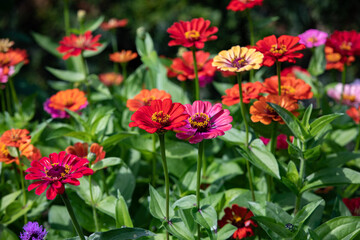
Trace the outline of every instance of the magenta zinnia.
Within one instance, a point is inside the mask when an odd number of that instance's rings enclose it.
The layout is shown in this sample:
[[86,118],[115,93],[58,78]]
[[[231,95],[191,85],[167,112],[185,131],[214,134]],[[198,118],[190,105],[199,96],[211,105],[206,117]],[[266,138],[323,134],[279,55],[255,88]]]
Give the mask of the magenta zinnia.
[[82,177],[85,175],[93,175],[93,170],[88,167],[89,163],[88,159],[77,157],[76,155],[68,154],[64,151],[63,151],[58,154],[56,153],[51,153],[48,157],[44,157],[37,161],[31,161],[31,167],[25,171],[29,173],[25,177],[26,180],[39,180],[29,185],[28,192],[36,188],[35,193],[38,195],[40,195],[45,191],[48,186],[50,186],[47,191],[46,194],[47,199],[52,200],[59,194],[63,194],[65,190],[64,186],[66,183],[77,186],[81,183],[76,179]]
[[231,123],[233,119],[230,115],[230,111],[226,109],[222,109],[222,104],[218,103],[212,106],[210,102],[204,101],[196,101],[192,104],[185,104],[185,112],[190,116],[186,121],[186,125],[180,128],[175,129],[177,132],[176,137],[180,139],[186,139],[190,143],[194,144],[200,142],[204,139],[209,139],[224,135],[226,131],[230,130],[232,126]]

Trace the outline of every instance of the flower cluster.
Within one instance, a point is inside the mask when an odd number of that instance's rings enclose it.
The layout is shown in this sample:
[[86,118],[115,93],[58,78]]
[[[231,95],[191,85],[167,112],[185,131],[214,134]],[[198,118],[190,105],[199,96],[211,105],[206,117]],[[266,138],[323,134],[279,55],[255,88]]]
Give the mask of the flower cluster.
[[0,84],[2,83],[6,83],[8,82],[8,78],[14,74],[15,70],[15,66],[21,63],[27,64],[29,62],[28,60],[28,56],[26,50],[16,49],[7,48],[6,46],[11,46],[9,45],[1,46],[2,50],[8,50],[6,51],[0,51]]

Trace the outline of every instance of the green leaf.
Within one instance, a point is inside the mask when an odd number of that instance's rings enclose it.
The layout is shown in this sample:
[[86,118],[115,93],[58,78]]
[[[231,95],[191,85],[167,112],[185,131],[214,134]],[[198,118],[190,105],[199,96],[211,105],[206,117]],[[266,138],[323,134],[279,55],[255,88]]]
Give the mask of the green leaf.
[[96,208],[100,211],[110,216],[115,219],[116,219],[115,206],[116,206],[117,198],[112,195],[111,195],[104,198],[98,203],[96,204]]
[[[90,205],[92,202],[91,196],[90,193],[90,186],[88,178],[84,177],[78,179],[80,183],[80,185],[78,186],[68,186],[71,188],[75,191],[76,191],[78,195]],[[94,179],[91,179],[91,183],[93,199],[93,202],[96,204],[101,201],[102,195],[102,191],[100,187],[95,181]]]
[[70,125],[60,124],[62,125],[55,125],[56,128],[51,131],[50,132],[47,137],[46,139],[47,141],[64,136],[66,134],[74,131],[73,127]]
[[17,235],[9,229],[2,225],[0,225],[0,240],[17,240],[19,239]]
[[49,119],[45,121],[40,124],[37,125],[35,129],[31,132],[31,144],[33,144],[33,145],[37,142],[40,137],[42,133],[48,125],[52,120],[53,119]]
[[[277,222],[275,222],[275,220],[269,217],[260,216],[256,216],[252,218],[257,221],[256,222],[260,224],[260,225],[272,239],[277,239],[290,238],[294,237],[295,234],[286,228],[285,225]],[[276,235],[273,234],[275,233]]]
[[17,200],[12,202],[6,207],[5,214],[1,220],[0,223],[6,225],[10,224],[15,221],[26,213],[31,210],[33,203],[31,200],[29,200],[24,208],[23,203]]
[[85,24],[84,28],[84,32],[89,31],[93,32],[94,31],[102,24],[105,18],[104,16],[101,16],[97,18],[97,19],[90,22],[86,24]]
[[326,64],[325,54],[324,49],[325,45],[321,45],[321,46],[316,47],[313,55],[310,61],[308,69],[309,73],[314,76],[318,76],[324,73]]
[[219,240],[224,239],[229,239],[237,229],[238,228],[231,224],[227,224],[219,230],[217,234]]
[[81,140],[85,142],[91,142],[92,138],[92,135],[86,132],[76,131],[71,131],[73,132],[69,132],[65,134],[64,135],[64,136],[71,137]]
[[[165,198],[163,198],[150,184],[149,188],[150,194],[150,213],[156,218],[162,221],[164,221],[166,218],[166,203]],[[174,211],[170,206],[169,208],[169,218],[171,219],[174,215]]]
[[310,189],[319,188],[326,186],[331,186],[345,184],[360,184],[360,173],[351,169],[345,168],[327,168],[314,173],[310,175],[306,178],[306,182],[304,187],[300,191],[301,193]]
[[113,145],[115,145],[124,139],[129,137],[131,136],[138,135],[138,133],[134,132],[120,132],[107,138],[103,141],[101,145],[105,148],[107,148]]
[[59,44],[54,42],[48,37],[44,35],[34,32],[31,33],[31,34],[39,46],[41,47],[53,55],[59,58],[63,57],[61,53],[57,51],[57,47],[59,47]]
[[72,82],[81,82],[85,81],[85,77],[84,73],[77,72],[65,70],[62,70],[49,67],[46,67],[47,70],[55,76],[60,79],[65,81]]
[[123,162],[120,158],[114,157],[108,157],[110,158],[105,158],[91,166],[91,168],[95,171],[97,171],[104,168],[121,164]]
[[71,231],[73,230],[73,226],[69,215],[65,206],[52,205],[50,208],[48,216],[48,221],[52,229],[63,230]]
[[195,221],[206,229],[210,237],[210,239],[213,239],[217,231],[217,214],[215,210],[212,206],[208,205],[204,205],[203,207],[202,205],[200,210],[198,207],[194,207],[191,212],[193,216]]
[[290,112],[276,104],[268,102],[269,105],[277,112],[287,125],[294,135],[296,137],[302,140],[303,141],[305,141],[305,139],[309,138],[309,133],[298,119],[297,117],[296,117]]
[[84,128],[85,132],[89,132],[90,127],[88,123],[84,120],[82,118],[77,112],[74,112],[66,108],[65,110],[71,117],[75,119],[75,121],[79,124]]
[[194,238],[194,234],[191,233],[191,232],[186,226],[183,221],[179,218],[172,218],[169,224],[169,222],[165,221],[163,224],[168,231],[173,235],[181,240],[193,240]]
[[322,204],[325,205],[325,202],[322,198],[321,200],[315,201],[308,204],[301,209],[295,216],[292,221],[292,224],[296,225],[299,229],[301,228],[303,224],[310,216],[316,209],[318,206]]
[[129,227],[133,227],[133,225],[128,209],[127,205],[124,198],[123,197],[120,192],[119,190],[118,193],[116,204],[115,206],[116,226],[118,227],[122,227],[124,226]]
[[101,46],[97,47],[97,50],[95,51],[91,51],[87,50],[83,52],[83,56],[86,58],[95,56],[99,54],[105,50],[108,45],[108,43],[107,42],[103,42]]
[[304,127],[309,130],[310,124],[310,119],[313,108],[313,106],[311,103],[306,109],[302,118],[302,121],[301,122]]
[[[225,135],[218,137],[221,139],[226,142],[231,143],[229,144],[239,145],[242,147],[244,147],[246,143],[246,133],[235,128],[233,128],[228,131],[225,132]],[[250,142],[251,140],[251,136],[249,140]]]
[[295,186],[299,186],[300,179],[298,171],[296,166],[294,162],[290,161],[288,165],[286,176]]
[[12,202],[16,200],[19,195],[21,194],[21,190],[17,190],[19,191],[16,191],[7,195],[6,195],[3,197],[1,199],[0,212],[4,211]]
[[[156,235],[148,230],[147,230],[139,228],[129,228],[124,228],[114,229],[104,232],[96,232],[90,235],[87,239],[88,240],[125,240],[142,239],[148,237],[154,236]],[[69,238],[65,240],[80,240],[80,237],[75,237],[73,238]]]
[[193,155],[195,156],[197,154],[197,150],[194,146],[184,142],[180,142],[178,141],[176,142],[168,141],[167,144],[165,151],[166,151],[166,155],[167,157],[176,158],[182,158],[187,157]]
[[315,229],[315,233],[319,236],[319,239],[326,240],[333,240],[337,239],[346,240],[355,239],[355,237],[359,235],[360,229],[360,217],[356,216],[347,216],[345,217],[340,217],[334,218],[322,224],[322,225]]
[[313,121],[310,125],[310,134],[315,137],[326,125],[330,123],[337,118],[343,115],[342,113],[333,113],[335,114],[331,114],[323,116],[322,116]]
[[196,207],[196,196],[194,195],[189,195],[184,197],[183,197],[177,200],[172,206],[172,209],[173,207],[176,211],[178,208],[183,209],[189,209],[194,207],[195,205]]

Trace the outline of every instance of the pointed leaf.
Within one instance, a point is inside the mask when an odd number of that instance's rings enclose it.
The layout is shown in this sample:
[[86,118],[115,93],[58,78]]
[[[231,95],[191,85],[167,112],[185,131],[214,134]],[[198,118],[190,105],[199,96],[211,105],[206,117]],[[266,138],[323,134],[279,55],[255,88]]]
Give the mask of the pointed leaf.
[[65,81],[72,82],[80,82],[85,81],[85,76],[83,73],[71,71],[66,70],[62,70],[49,67],[46,67],[47,70],[55,76],[60,79]]
[[360,230],[360,217],[356,216],[347,216],[345,217],[337,217],[330,220],[322,224],[322,225],[315,229],[315,233],[318,235],[319,239],[326,240],[330,240],[337,239],[346,240],[355,239],[356,236],[359,236]]
[[330,123],[337,118],[343,115],[342,113],[333,113],[335,114],[331,114],[323,116],[322,116],[313,121],[310,125],[310,134],[315,137],[326,125]]

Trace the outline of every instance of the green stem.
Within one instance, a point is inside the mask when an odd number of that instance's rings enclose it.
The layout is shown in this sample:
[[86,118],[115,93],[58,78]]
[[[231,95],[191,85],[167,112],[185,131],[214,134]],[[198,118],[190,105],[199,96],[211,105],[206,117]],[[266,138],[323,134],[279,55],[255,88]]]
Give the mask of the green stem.
[[67,195],[65,191],[64,192],[63,194],[59,194],[63,201],[66,207],[72,221],[74,227],[78,235],[81,240],[85,240],[85,238],[81,228],[77,220],[70,202]]
[[[201,170],[203,158],[204,146],[204,141],[201,141],[199,144],[198,153],[197,170],[197,181],[196,194],[197,206],[199,210],[201,209],[200,202],[201,198],[200,194],[201,178]],[[197,227],[198,231],[198,239],[200,239],[200,227],[199,223]]]
[[[165,182],[166,196],[166,221],[170,222],[169,215],[169,189],[170,191],[169,183],[169,179],[167,163],[166,159],[165,148],[165,137],[164,133],[159,133],[158,135],[159,137],[161,153],[163,169],[164,171]],[[166,235],[166,239],[169,240],[169,234],[167,231]]]
[[276,61],[276,65],[278,80],[278,95],[281,96],[281,63],[278,61]]
[[[24,209],[26,207],[27,199],[25,188],[24,178],[22,165],[21,156],[19,148],[16,148],[19,162],[18,168],[19,166],[20,177],[21,185],[23,196],[23,205]],[[24,215],[24,219],[25,225],[27,222],[27,213],[25,213]]]
[[[88,80],[88,71],[85,59],[83,53],[80,54],[83,70],[84,78],[84,82],[87,88],[87,98],[89,102],[90,103],[91,101],[91,88],[90,84]],[[89,103],[89,107],[91,107],[91,103],[90,105]]]
[[[115,28],[111,30],[112,34],[112,44],[113,52],[118,52],[118,47],[116,35],[116,28]],[[117,73],[119,72],[119,68],[118,63],[114,62],[114,72]]]
[[195,47],[190,48],[192,49],[193,57],[193,61],[195,77],[195,100],[200,100],[200,90],[198,74],[198,70],[196,56],[196,51]]
[[156,155],[156,138],[154,134],[152,135],[153,145],[153,150],[152,167],[152,184],[154,188],[156,185],[157,176],[156,173],[157,172],[156,169],[157,162]]
[[[126,70],[127,63],[121,63],[122,70],[123,80],[124,82],[126,80],[127,76],[127,68]],[[155,86],[152,87],[155,88]]]
[[[305,170],[305,159],[301,158],[300,159],[300,170],[299,174],[300,178],[300,188],[302,188],[304,176]],[[300,208],[301,199],[302,195],[302,193],[299,193],[296,198],[295,205],[294,214],[296,214]]]
[[344,67],[342,73],[342,89],[340,103],[341,105],[343,101],[344,90],[346,81],[346,76],[347,66],[345,62]]
[[[278,125],[276,121],[274,124],[274,125],[271,136],[270,145],[270,149],[271,153],[275,156],[277,141],[277,129]],[[268,175],[266,178],[267,186],[267,201],[271,202],[271,194],[273,182],[273,180],[272,176]]]
[[[18,109],[19,107],[19,101],[17,97],[17,96],[13,82],[12,78],[9,78],[9,82],[8,80],[9,84],[11,93],[13,100],[14,106],[15,104],[15,109]],[[22,114],[22,108],[20,108],[20,114]]]
[[7,110],[10,115],[12,115],[12,110],[10,96],[11,98],[10,93],[9,84],[7,84],[5,88],[6,101],[7,105]]
[[250,165],[249,161],[246,157],[245,161],[246,159],[246,164],[248,175],[249,184],[252,196],[252,200],[255,202],[256,200],[254,188],[253,186],[252,175],[250,167]]
[[358,125],[358,135],[356,141],[356,145],[355,146],[354,151],[357,151],[359,149],[360,143],[360,122]]
[[69,8],[69,0],[64,0],[64,18],[65,32],[66,36],[69,36],[70,34],[70,25]]
[[90,175],[89,178],[89,187],[90,193],[91,203],[93,214],[93,218],[95,225],[95,229],[97,233],[99,231],[99,227],[98,223],[96,210],[95,205],[95,203],[93,199],[92,186],[92,175]]
[[2,86],[0,83],[0,88],[1,102],[2,112],[5,112],[6,110],[5,102],[4,89],[2,89],[3,84]]

